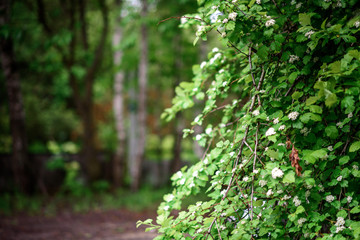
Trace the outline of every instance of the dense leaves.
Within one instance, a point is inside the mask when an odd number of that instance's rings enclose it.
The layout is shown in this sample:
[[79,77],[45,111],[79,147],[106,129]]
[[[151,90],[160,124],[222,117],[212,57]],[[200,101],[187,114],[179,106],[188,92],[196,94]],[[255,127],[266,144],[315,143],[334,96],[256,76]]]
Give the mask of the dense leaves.
[[[193,106],[195,99],[204,101],[203,112],[194,119],[192,125],[204,125],[205,132],[193,137],[208,150],[198,163],[175,174],[172,178],[174,186],[173,192],[165,196],[159,208],[156,223],[149,221],[139,223],[147,224],[161,234],[157,239],[328,239],[356,239],[360,238],[359,199],[359,170],[360,128],[358,116],[360,107],[359,100],[360,87],[359,78],[360,50],[358,45],[360,18],[356,1],[336,1],[328,0],[304,1],[236,0],[230,1],[208,0],[198,0],[200,6],[198,15],[187,15],[181,26],[198,26],[195,43],[211,31],[218,33],[224,46],[222,50],[215,48],[208,54],[209,60],[195,67],[193,81],[180,84],[172,107],[166,110],[163,116],[168,119],[174,118],[176,113]],[[181,204],[183,199],[202,190],[206,191],[209,200],[191,205],[185,210]],[[191,128],[183,130],[186,137],[194,132]],[[175,218],[172,210],[181,210]]]

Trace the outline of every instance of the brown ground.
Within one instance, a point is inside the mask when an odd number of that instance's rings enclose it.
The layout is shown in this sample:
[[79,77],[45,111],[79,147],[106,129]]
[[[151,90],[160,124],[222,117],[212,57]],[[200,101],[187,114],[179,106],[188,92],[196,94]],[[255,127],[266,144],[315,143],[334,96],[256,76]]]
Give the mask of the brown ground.
[[125,210],[112,210],[110,211],[92,212],[84,214],[77,214],[69,212],[64,212],[53,217],[20,215],[9,217],[4,217],[0,216],[0,240],[88,240],[148,240],[152,239],[157,235],[154,233],[144,233],[144,226],[136,230],[136,224],[137,220],[144,220],[150,218],[155,218],[155,212],[148,212],[136,213]]

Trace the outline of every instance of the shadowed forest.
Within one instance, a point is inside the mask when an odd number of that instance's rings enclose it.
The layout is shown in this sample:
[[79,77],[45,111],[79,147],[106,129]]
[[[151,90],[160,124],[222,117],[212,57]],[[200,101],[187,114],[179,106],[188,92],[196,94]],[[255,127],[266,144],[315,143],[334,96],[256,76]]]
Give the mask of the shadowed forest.
[[[0,224],[0,239],[6,239],[89,239],[111,239],[88,230],[82,235],[72,234],[66,226],[48,228],[70,233],[63,238],[56,235],[15,235],[17,231],[31,231],[17,228],[20,224],[37,226],[31,232],[42,231],[41,226],[47,226],[41,216],[52,216],[60,222],[81,218],[71,214],[84,213],[83,220],[78,220],[78,228],[87,228],[82,225],[97,219],[114,217],[119,224],[110,228],[117,229],[117,235],[135,229],[135,222],[144,215],[152,217],[157,205],[169,188],[171,175],[186,165],[190,165],[202,156],[204,149],[190,138],[183,139],[183,128],[190,125],[192,119],[200,113],[193,111],[178,113],[175,121],[167,122],[161,118],[163,111],[171,105],[178,83],[192,79],[192,66],[200,63],[205,57],[214,40],[193,45],[196,29],[191,28],[179,29],[182,15],[197,11],[197,1],[183,0],[74,0],[59,1],[47,0],[0,0],[1,67],[0,86],[0,213],[4,217]],[[122,219],[133,220],[131,227],[121,227]],[[129,237],[119,239],[142,239]],[[122,211],[110,209],[127,209]],[[195,128],[195,132],[203,130]]]

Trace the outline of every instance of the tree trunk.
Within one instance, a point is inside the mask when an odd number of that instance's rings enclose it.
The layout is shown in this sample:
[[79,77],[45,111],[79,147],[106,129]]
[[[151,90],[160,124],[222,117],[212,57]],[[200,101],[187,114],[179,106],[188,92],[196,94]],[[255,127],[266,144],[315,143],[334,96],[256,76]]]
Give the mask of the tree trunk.
[[[117,143],[115,155],[113,161],[113,179],[115,187],[119,187],[123,185],[123,181],[125,170],[125,151],[126,137],[124,119],[124,99],[123,94],[124,80],[125,76],[123,71],[119,68],[121,63],[123,54],[122,50],[118,49],[123,36],[121,24],[121,18],[120,13],[116,20],[116,24],[112,42],[114,50],[114,68],[116,69],[115,73],[114,86],[113,109],[114,113],[115,123],[117,138]],[[122,1],[118,0],[116,2],[116,9],[120,10],[121,8]]]
[[[1,38],[1,46],[0,48],[1,62],[6,83],[7,93],[8,93],[9,109],[11,129],[12,139],[12,168],[15,182],[20,191],[27,191],[28,183],[25,171],[25,166],[28,162],[27,147],[27,140],[24,121],[25,115],[23,105],[19,75],[16,71],[13,49],[13,43],[11,37]],[[3,12],[0,16],[0,28],[1,28],[8,24],[10,20],[10,15],[11,1],[7,0],[0,0],[0,8]]]
[[[145,21],[141,24],[140,35],[140,51],[139,74],[139,86],[138,125],[138,141],[137,152],[135,162],[134,175],[132,180],[131,189],[136,192],[139,188],[141,179],[141,175],[142,163],[144,159],[145,152],[146,132],[146,119],[147,115],[146,100],[146,95],[148,76],[148,32],[147,27]],[[147,0],[141,0],[141,17],[144,18],[146,17],[148,9],[148,5]]]

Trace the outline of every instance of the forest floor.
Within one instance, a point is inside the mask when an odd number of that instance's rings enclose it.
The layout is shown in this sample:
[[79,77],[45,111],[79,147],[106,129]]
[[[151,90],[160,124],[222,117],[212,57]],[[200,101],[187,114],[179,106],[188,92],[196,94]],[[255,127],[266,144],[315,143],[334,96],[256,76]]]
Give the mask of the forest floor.
[[31,216],[23,214],[18,214],[15,216],[0,216],[0,239],[3,240],[88,240],[149,240],[155,238],[157,233],[145,232],[145,227],[136,228],[136,221],[150,218],[154,219],[157,213],[153,210],[138,212],[134,212],[124,209],[122,210],[92,211],[82,214],[69,211],[63,211],[54,216]]

